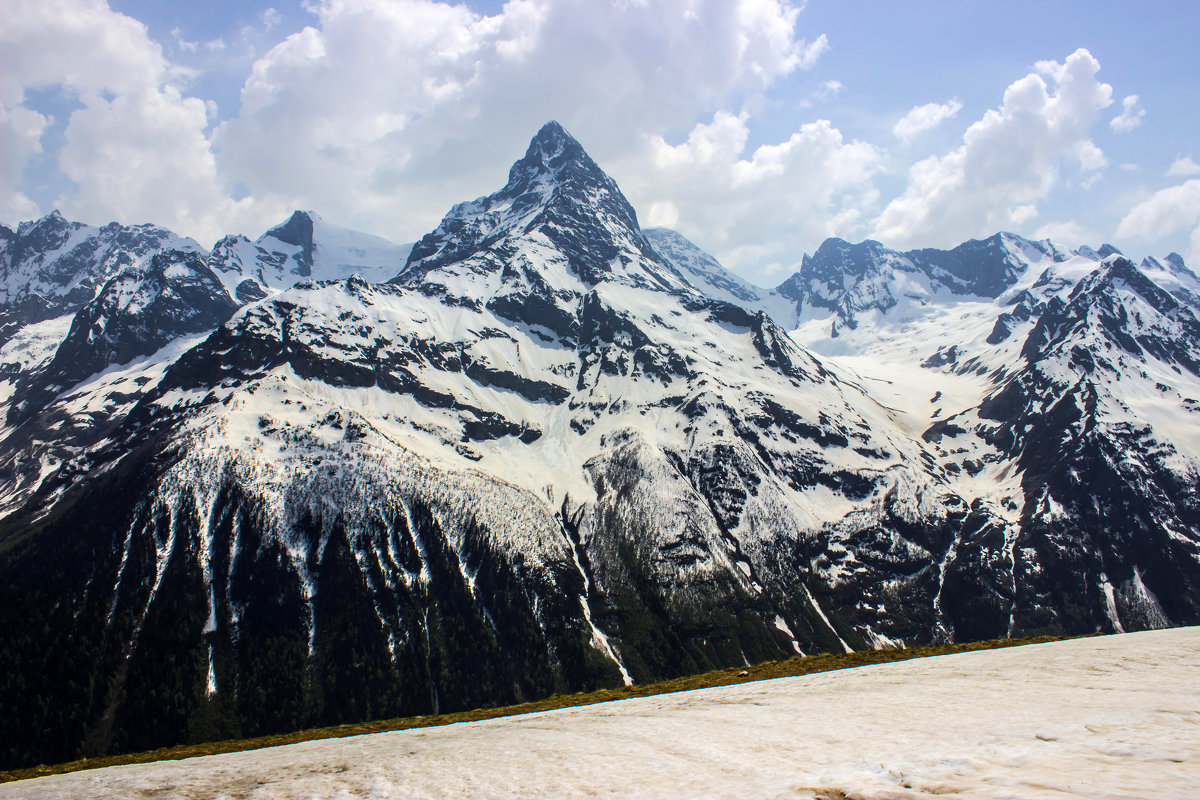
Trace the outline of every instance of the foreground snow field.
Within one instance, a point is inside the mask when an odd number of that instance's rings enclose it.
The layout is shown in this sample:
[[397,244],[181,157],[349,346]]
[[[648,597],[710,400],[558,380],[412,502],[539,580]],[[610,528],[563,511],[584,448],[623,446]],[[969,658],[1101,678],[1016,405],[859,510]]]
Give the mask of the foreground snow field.
[[95,770],[0,786],[0,798],[515,798],[519,797],[852,798],[1176,798],[1200,797],[1200,628],[1184,628],[969,653],[625,701],[482,722],[330,740],[211,757]]

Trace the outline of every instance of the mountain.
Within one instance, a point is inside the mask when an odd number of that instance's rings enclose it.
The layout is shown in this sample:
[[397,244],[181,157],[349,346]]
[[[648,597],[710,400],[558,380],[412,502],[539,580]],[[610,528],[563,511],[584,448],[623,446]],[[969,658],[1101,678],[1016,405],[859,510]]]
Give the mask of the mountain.
[[100,228],[66,220],[57,210],[38,220],[21,223],[15,232],[0,225],[0,345],[8,341],[21,327],[77,311],[113,273],[163,248],[191,251],[203,249],[197,243],[152,225],[123,226],[113,222]]
[[[959,610],[948,612],[953,637],[966,639],[1040,629],[1114,629],[1160,627],[1195,618],[1197,611],[1197,497],[1200,492],[1200,440],[1193,433],[1200,385],[1196,365],[1198,281],[1176,254],[1166,260],[1146,259],[1139,268],[1111,247],[1068,254],[1062,248],[1001,233],[981,266],[1003,264],[1006,289],[997,295],[918,292],[895,303],[861,304],[858,329],[839,328],[846,305],[810,312],[794,335],[851,373],[936,448],[936,457],[954,491],[975,509],[988,508],[991,518],[953,544],[941,596]],[[846,297],[866,297],[881,283],[899,284],[896,254],[868,243],[849,248],[859,256],[844,273]]]
[[775,290],[767,290],[752,284],[724,267],[714,258],[676,231],[662,227],[645,229],[644,234],[655,249],[686,278],[688,282],[709,297],[751,310],[762,311],[787,328],[793,327],[797,317],[794,302]]
[[971,240],[951,250],[923,249],[901,252],[889,249],[872,240],[853,245],[840,239],[827,239],[812,256],[805,255],[800,270],[776,288],[776,292],[794,302],[798,319],[823,318],[832,312],[831,336],[836,337],[846,329],[854,329],[865,312],[885,312],[893,308],[961,298],[996,298],[1014,283],[1030,260],[1065,260],[1067,254],[1048,241],[1034,242],[1009,233],[1001,233],[984,240]]
[[357,275],[374,282],[387,281],[405,262],[412,245],[396,245],[381,238],[349,230],[329,223],[314,212],[297,210],[283,223],[270,229],[253,242],[241,235],[227,236],[218,241],[208,259],[209,266],[221,279],[230,295],[242,303],[252,302],[289,287],[301,280],[335,280]]
[[69,322],[20,326],[0,356],[19,366],[0,443],[0,702],[14,722],[0,738],[0,761],[10,765],[373,718],[456,710],[807,653],[1059,631],[1080,632],[1197,622],[1197,480],[1194,277],[1180,261],[1103,261],[1004,233],[948,251],[894,251],[830,240],[775,292],[748,285],[674,231],[644,230],[620,189],[557,122],[540,129],[498,192],[456,206],[410,250],[331,227],[302,211],[254,241],[226,237],[208,254],[167,248],[106,277]]

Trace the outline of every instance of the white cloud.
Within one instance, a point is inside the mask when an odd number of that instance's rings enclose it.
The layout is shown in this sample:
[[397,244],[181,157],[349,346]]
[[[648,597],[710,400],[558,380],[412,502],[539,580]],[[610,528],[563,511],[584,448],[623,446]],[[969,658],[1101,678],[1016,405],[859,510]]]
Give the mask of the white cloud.
[[266,9],[259,14],[259,19],[262,26],[265,30],[270,30],[278,25],[282,20],[282,16],[273,6]]
[[[20,185],[23,171],[31,158],[42,151],[41,136],[51,120],[44,115],[20,105],[9,107],[0,102],[0,186],[15,187]],[[0,219],[12,223],[38,215],[36,204],[24,192],[14,191],[0,196]]]
[[[712,251],[725,265],[763,283],[779,277],[776,273],[793,270],[806,245],[833,235],[851,237],[863,231],[862,211],[878,198],[871,180],[881,167],[881,154],[874,146],[856,141],[846,142],[840,132],[824,119],[806,124],[781,143],[761,145],[747,153],[748,117],[718,111],[709,122],[695,125],[685,142],[673,146],[660,137],[650,137],[652,157],[648,163],[619,164],[628,194],[653,209],[669,206],[678,217],[678,229]],[[652,217],[653,221],[669,224],[665,218]]]
[[893,129],[894,135],[906,142],[910,141],[916,136],[939,125],[946,120],[957,115],[962,108],[962,104],[956,98],[944,104],[930,103],[915,107],[896,123]]
[[222,190],[205,131],[208,113],[204,100],[184,96],[177,85],[191,75],[171,64],[140,22],[110,10],[102,0],[10,0],[0,34],[6,67],[0,75],[0,134],[3,138],[4,185],[15,189],[5,196],[5,205],[24,204],[23,217],[37,212],[22,192],[20,174],[32,154],[39,151],[47,120],[26,105],[26,91],[54,86],[78,100],[80,106],[67,117],[58,164],[63,174],[78,186],[58,199],[57,204],[67,216],[95,223],[117,220],[132,223],[154,221],[200,237],[213,238],[253,205],[253,200],[235,204]]
[[1167,235],[1192,228],[1191,240],[1192,246],[1187,259],[1192,263],[1200,263],[1200,178],[1185,181],[1181,184],[1161,190],[1134,206],[1118,225],[1117,236],[1135,238],[1153,242]]
[[1139,98],[1137,94],[1126,96],[1122,102],[1123,110],[1121,114],[1110,121],[1110,125],[1113,130],[1119,133],[1129,132],[1141,125],[1146,112],[1139,104]]
[[1185,177],[1193,175],[1200,175],[1200,164],[1198,164],[1189,156],[1181,156],[1176,159],[1166,173],[1170,176],[1178,176]]
[[829,48],[826,34],[822,34],[810,44],[805,45],[801,42],[800,58],[799,61],[800,66],[806,69],[812,67]]
[[[292,206],[319,208],[330,217],[394,239],[413,238],[432,228],[452,203],[496,189],[533,134],[548,119],[560,120],[626,188],[652,156],[648,137],[691,128],[696,119],[727,107],[738,113],[776,79],[812,63],[828,45],[820,36],[810,43],[797,34],[797,8],[779,0],[677,0],[571,3],[558,0],[510,0],[496,16],[480,16],[465,6],[421,0],[326,0],[313,4],[315,24],[286,38],[256,62],[242,89],[240,114],[219,126],[213,137],[222,174],[244,183],[253,197]],[[638,197],[634,202],[644,210],[660,198]]]
[[1094,236],[1091,230],[1086,228],[1074,220],[1046,223],[1039,227],[1032,236],[1037,239],[1050,239],[1057,243],[1073,248],[1091,241],[1095,241],[1098,237]]
[[840,81],[831,79],[823,82],[813,91],[806,97],[799,101],[798,107],[803,108],[810,108],[818,104],[834,98],[844,90],[845,86]]
[[182,29],[177,26],[171,30],[171,35],[175,45],[179,50],[190,53],[196,53],[199,47],[199,42],[186,40],[183,35]]
[[[755,108],[774,80],[815,63],[830,46],[825,35],[804,38],[797,32],[799,5],[785,0],[613,0],[583,4],[561,0],[510,0],[492,17],[436,0],[316,0],[306,5],[315,23],[277,43],[248,68],[237,115],[216,126],[213,100],[186,96],[198,73],[171,62],[140,22],[112,11],[103,0],[10,0],[0,38],[7,68],[0,72],[0,175],[5,187],[0,214],[32,213],[21,175],[39,150],[48,122],[25,102],[28,88],[58,87],[81,105],[65,121],[57,163],[61,174],[78,185],[57,200],[65,214],[91,222],[152,220],[206,241],[228,231],[258,232],[296,207],[318,208],[331,219],[399,240],[430,230],[452,203],[495,189],[541,123],[559,118],[605,166],[622,163],[635,172],[654,167],[653,137],[687,130],[716,110]],[[226,46],[223,38],[200,44],[176,29],[167,41],[175,54],[216,70],[206,52]],[[657,219],[684,218],[689,210],[662,202],[652,212]],[[261,13],[251,39],[280,24],[280,15]],[[787,171],[787,157],[770,166],[768,147],[752,159],[765,170]],[[831,96],[841,85],[827,80],[820,90]],[[646,197],[634,201],[646,209],[659,201]]]
[[826,80],[819,88],[817,94],[819,98],[823,100],[831,98],[839,94],[845,87],[839,80]]
[[1060,172],[1064,167],[1085,175],[1106,167],[1106,157],[1089,136],[1101,110],[1111,104],[1111,87],[1095,79],[1100,66],[1087,50],[1079,49],[1063,62],[1038,62],[1037,71],[1009,85],[1000,108],[988,111],[967,129],[961,146],[947,154],[924,159],[911,166],[905,191],[890,202],[875,222],[874,235],[891,246],[948,246],[969,238],[1032,223],[1036,215],[1030,211],[1061,182]]

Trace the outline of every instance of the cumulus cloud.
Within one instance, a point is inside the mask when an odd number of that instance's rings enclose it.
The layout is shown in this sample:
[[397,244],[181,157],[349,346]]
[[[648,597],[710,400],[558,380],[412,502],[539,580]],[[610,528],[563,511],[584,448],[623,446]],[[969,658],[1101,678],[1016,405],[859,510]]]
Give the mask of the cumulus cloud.
[[1150,241],[1184,230],[1192,229],[1190,240],[1191,245],[1186,259],[1193,264],[1200,263],[1200,178],[1188,180],[1181,184],[1160,190],[1133,207],[1120,222],[1117,229],[1117,237],[1127,237]]
[[910,167],[906,191],[889,203],[875,222],[874,235],[891,246],[950,245],[971,237],[1031,224],[1037,216],[1036,204],[1061,183],[1063,168],[1080,173],[1085,180],[1108,163],[1103,153],[1089,136],[1101,110],[1112,103],[1112,88],[1096,79],[1100,65],[1087,50],[1079,49],[1062,62],[1039,62],[1034,72],[1008,86],[1000,108],[989,110],[966,130],[961,146],[947,154],[924,159]]
[[795,268],[805,245],[835,235],[850,237],[863,231],[862,210],[871,206],[877,196],[871,180],[881,167],[881,153],[870,144],[847,140],[825,119],[805,124],[783,142],[761,145],[747,152],[748,116],[717,112],[710,122],[695,125],[685,141],[673,146],[660,137],[652,137],[649,163],[637,170],[628,169],[630,194],[645,199],[652,211],[649,223],[673,225],[715,252],[727,266],[766,284]]
[[1133,94],[1124,98],[1122,102],[1123,111],[1120,115],[1110,120],[1110,128],[1119,133],[1129,132],[1141,125],[1146,112],[1139,104],[1139,95]]
[[811,65],[829,45],[823,37],[807,40],[797,32],[797,8],[779,0],[678,0],[569,3],[558,0],[511,0],[494,16],[479,15],[464,6],[426,0],[322,0],[313,4],[314,24],[285,39],[255,63],[242,91],[240,113],[217,128],[213,139],[222,173],[243,183],[254,198],[313,208],[392,239],[415,237],[434,226],[452,203],[495,189],[534,132],[548,119],[559,119],[624,186],[631,182],[612,165],[622,162],[635,171],[646,165],[627,158],[635,151],[650,159],[648,136],[691,128],[698,116],[723,108],[741,109],[779,77]]
[[[226,231],[258,232],[296,207],[317,208],[332,219],[396,239],[414,238],[432,227],[452,203],[495,189],[532,134],[548,119],[560,119],[605,166],[632,152],[652,160],[651,135],[686,130],[715,109],[751,107],[779,77],[813,66],[830,46],[824,35],[804,37],[797,30],[800,8],[787,0],[664,0],[652,3],[611,0],[583,4],[558,0],[510,0],[493,16],[436,0],[315,0],[306,4],[314,23],[271,47],[249,67],[236,115],[214,127],[215,104],[187,94],[195,75],[171,62],[140,22],[111,11],[103,0],[13,0],[0,34],[0,177],[7,187],[0,213],[28,215],[33,205],[20,191],[22,172],[39,150],[49,121],[25,103],[30,88],[59,87],[80,102],[64,125],[58,169],[78,186],[57,200],[65,214],[90,221],[155,221],[208,241]],[[193,59],[226,42],[193,43],[177,30],[168,42],[176,55]],[[278,27],[279,15],[268,10],[259,16],[260,29]]]
[[945,104],[931,103],[915,107],[899,120],[893,128],[894,135],[906,142],[910,141],[916,136],[939,125],[946,120],[957,115],[962,108],[962,104],[955,98]]
[[[831,121],[815,119],[779,131],[775,120],[759,119],[776,81],[817,64],[831,44],[823,33],[801,30],[801,4],[784,0],[510,0],[491,16],[444,0],[308,0],[311,24],[262,50],[265,29],[282,28],[277,15],[265,11],[253,26],[255,47],[250,51],[232,31],[224,64],[246,69],[236,113],[219,122],[212,99],[188,96],[196,77],[169,60],[141,23],[111,11],[102,0],[11,0],[16,12],[0,34],[0,178],[5,187],[0,216],[28,216],[32,205],[21,183],[26,166],[52,156],[75,186],[58,200],[65,214],[91,221],[156,221],[203,240],[228,232],[258,233],[296,208],[315,208],[331,220],[403,242],[429,231],[453,203],[495,190],[534,132],[548,119],[560,120],[619,182],[647,223],[674,226],[750,278],[770,284],[826,236],[875,237],[893,245],[948,245],[1002,228],[1053,229],[1038,218],[1055,187],[1087,188],[1108,164],[1089,133],[1112,98],[1111,88],[1095,79],[1100,65],[1083,49],[1061,62],[1047,61],[1007,89],[1002,103],[969,126],[959,147],[911,166],[903,193],[881,203],[876,179],[896,157],[867,142],[848,139]],[[956,99],[914,107],[895,124],[894,134],[905,142],[959,114],[963,105]],[[30,88],[61,87],[80,106],[56,122],[26,102]],[[843,84],[820,75],[806,103],[832,98]],[[204,51],[222,38],[188,52],[189,65],[217,69]],[[174,57],[185,58],[183,33],[164,40]],[[61,151],[38,155],[45,141],[61,142]]]
[[[158,222],[201,237],[214,237],[251,203],[234,204],[222,190],[206,136],[207,108],[203,100],[183,95],[177,85],[190,76],[169,63],[142,23],[110,10],[102,0],[12,0],[6,9],[6,23],[0,29],[0,49],[4,54],[4,69],[0,71],[0,134],[5,185],[20,187],[20,174],[31,156],[41,150],[41,139],[49,120],[28,107],[26,95],[30,89],[56,87],[74,97],[80,106],[66,120],[58,167],[77,187],[56,201],[65,215],[91,222]],[[18,190],[5,202],[24,206],[19,213],[25,218],[38,212]]]
[[1184,177],[1194,175],[1200,175],[1200,164],[1198,164],[1189,156],[1181,156],[1176,158],[1166,173],[1170,176],[1180,176]]

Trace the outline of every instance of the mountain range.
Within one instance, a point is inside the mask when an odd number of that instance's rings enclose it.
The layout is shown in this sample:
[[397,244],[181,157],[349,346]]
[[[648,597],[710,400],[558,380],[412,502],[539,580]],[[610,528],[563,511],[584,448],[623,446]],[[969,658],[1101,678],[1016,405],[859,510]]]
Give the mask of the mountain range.
[[557,122],[541,128],[499,192],[452,207],[436,229],[409,247],[339,228],[301,210],[256,240],[226,236],[211,249],[152,225],[88,227],[55,214],[0,231],[0,701],[10,723],[0,735],[0,767],[390,716],[450,711],[817,652],[1025,635],[1153,628],[1200,622],[1200,283],[1177,254],[1135,263],[1111,246],[1073,249],[1005,233],[944,250],[893,251],[876,242],[827,241],[776,289],[752,286],[673,230],[643,228],[619,188]]

